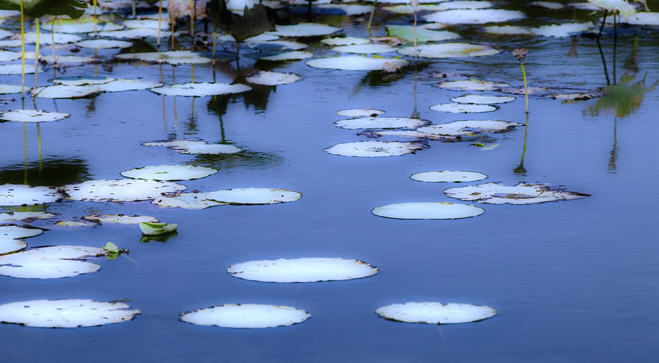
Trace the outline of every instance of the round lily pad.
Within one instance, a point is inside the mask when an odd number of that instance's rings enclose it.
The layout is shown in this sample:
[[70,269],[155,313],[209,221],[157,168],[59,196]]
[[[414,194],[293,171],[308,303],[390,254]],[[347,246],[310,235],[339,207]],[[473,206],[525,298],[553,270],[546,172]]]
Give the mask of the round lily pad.
[[386,218],[399,219],[427,220],[430,219],[436,220],[468,218],[478,216],[485,212],[483,209],[472,205],[448,202],[411,202],[409,203],[398,203],[381,206],[373,209],[372,212],[374,215]]
[[532,184],[520,183],[515,186],[508,186],[498,183],[488,183],[479,185],[445,189],[445,194],[450,197],[462,200],[490,204],[510,204],[521,205],[578,199],[589,196],[589,194],[567,191],[561,188],[551,186],[544,184]]
[[109,92],[117,92],[139,90],[144,90],[162,86],[162,84],[158,82],[141,80],[137,79],[117,79],[110,82],[105,83],[98,85],[100,91]]
[[543,1],[535,1],[528,3],[528,6],[546,8],[546,9],[557,10],[561,9],[565,7],[565,5],[561,4],[562,3]]
[[211,168],[188,165],[157,165],[155,166],[147,166],[128,170],[120,173],[122,176],[135,179],[140,179],[164,181],[174,181],[191,180],[203,178],[218,172],[217,170]]
[[35,248],[8,255],[0,256],[0,275],[17,278],[30,278],[45,279],[71,277],[77,276],[83,274],[96,272],[100,269],[99,265],[84,261],[88,258],[105,255],[105,251],[99,248],[88,247],[84,246],[51,246]]
[[44,212],[10,212],[6,213],[0,213],[0,223],[15,221],[24,221],[40,219],[49,219],[55,217],[55,214]]
[[528,28],[534,35],[549,37],[567,37],[582,33],[594,28],[594,23],[565,23],[567,24],[546,25],[535,28]]
[[489,91],[504,87],[509,87],[510,85],[506,83],[499,82],[495,82],[476,80],[458,80],[456,81],[448,81],[440,82],[437,86],[440,88],[456,90],[477,91]]
[[514,10],[490,9],[483,9],[461,10],[456,9],[431,13],[422,17],[424,21],[441,23],[450,25],[467,24],[480,24],[506,22],[524,19],[527,16],[522,12]]
[[[416,39],[418,43],[452,40],[460,38],[460,35],[454,32],[446,31],[431,30],[423,27],[416,27]],[[386,30],[390,36],[395,36],[413,43],[415,39],[415,32],[413,26],[405,25],[387,25]]]
[[498,313],[492,307],[458,303],[451,303],[443,304],[439,302],[409,302],[402,304],[394,304],[378,308],[375,313],[386,319],[400,322],[434,324],[450,324],[474,322],[480,321],[494,316]]
[[264,282],[290,283],[299,282],[313,282],[347,280],[369,277],[377,274],[379,269],[359,260],[338,258],[298,258],[296,259],[261,260],[235,264],[228,267],[227,272],[233,276],[241,279]]
[[[25,74],[33,74],[35,70],[34,67],[27,66],[23,68],[20,64],[2,64],[0,67],[0,75],[16,75],[20,74],[24,71]],[[38,73],[43,71],[41,67],[38,67],[37,69]]]
[[32,205],[50,203],[54,202],[61,198],[61,195],[53,188],[41,186],[34,187],[18,184],[5,184],[0,186],[0,206],[11,206]]
[[407,142],[366,141],[362,142],[341,143],[326,149],[325,152],[336,155],[358,157],[380,157],[399,156],[412,153],[423,148],[423,146],[417,143]]
[[246,81],[253,84],[266,85],[271,85],[269,86],[288,84],[296,82],[300,80],[300,78],[298,75],[291,73],[285,73],[265,71],[260,71],[259,73],[253,76],[246,78]]
[[285,52],[270,56],[259,57],[260,60],[273,61],[280,61],[299,60],[311,58],[313,57],[313,53],[306,51],[288,51],[290,52]]
[[335,122],[335,126],[347,129],[395,129],[400,128],[413,129],[428,124],[428,121],[415,118],[404,118],[365,117],[361,118],[357,118],[344,120],[339,120]]
[[133,201],[140,201],[152,199],[159,197],[164,193],[170,193],[182,191],[187,187],[183,185],[167,182],[151,180],[122,179],[120,180],[91,180],[77,184],[67,185],[62,188],[71,200],[103,202],[110,201],[120,202]]
[[27,238],[39,235],[43,233],[43,230],[38,228],[29,228],[21,227],[14,225],[4,225],[0,227],[0,238],[19,239]]
[[359,44],[366,44],[370,43],[369,39],[365,38],[351,37],[337,37],[333,38],[329,38],[323,39],[319,42],[328,46],[339,46]]
[[488,105],[474,104],[450,103],[440,104],[434,105],[430,107],[431,110],[440,112],[457,113],[480,113],[496,111],[496,107]]
[[[498,54],[500,51],[489,46],[465,43],[443,43],[441,44],[427,44],[417,46],[416,51],[419,57],[428,58],[443,58],[466,57],[486,56]],[[415,47],[405,47],[398,50],[399,54],[410,56],[415,56]]]
[[30,110],[21,109],[23,110],[15,110],[7,111],[0,113],[0,119],[3,120],[21,122],[47,122],[61,120],[69,117],[71,115],[67,113]]
[[452,1],[446,1],[441,3],[441,6],[447,9],[479,9],[490,8],[494,6],[493,2],[480,0],[478,1],[472,1],[454,0]]
[[477,172],[443,170],[445,171],[434,171],[418,173],[411,175],[411,179],[421,182],[442,183],[450,183],[471,182],[486,179],[487,175]]
[[177,207],[189,209],[202,209],[214,206],[230,204],[235,205],[258,205],[283,203],[296,201],[300,199],[302,195],[301,193],[279,188],[235,188],[210,192],[194,193],[185,193],[172,197],[163,197],[156,199],[153,203],[163,207]]
[[150,52],[116,54],[115,58],[123,60],[137,60],[152,63],[165,63],[173,65],[190,64],[202,64],[211,62],[210,58],[203,57],[194,52],[181,50],[181,51]]
[[341,116],[358,118],[356,117],[375,117],[379,115],[384,113],[384,111],[370,108],[365,108],[367,109],[350,109],[338,111],[337,114]]
[[0,237],[0,255],[2,255],[19,251],[25,249],[27,246],[26,242],[19,240],[10,238],[6,238]]
[[354,55],[347,56],[332,57],[313,59],[306,62],[310,67],[325,69],[352,70],[363,71],[384,70],[387,62],[398,67],[404,67],[409,63],[403,59],[373,58]]
[[132,215],[116,214],[106,214],[102,215],[90,215],[82,217],[83,219],[94,222],[99,223],[122,224],[138,224],[144,222],[148,222],[153,223],[158,222],[157,218],[149,216]]
[[130,306],[120,302],[99,302],[87,299],[70,299],[66,300],[36,300],[15,302],[0,305],[0,322],[4,323],[19,324],[23,326],[47,328],[73,328],[99,326],[132,320],[135,316],[142,313],[138,310],[129,310]]
[[482,105],[499,104],[513,101],[517,98],[513,96],[497,96],[477,95],[471,94],[458,97],[451,98],[451,101],[464,104],[480,104]]
[[56,223],[57,226],[68,227],[97,227],[98,225],[97,223],[87,222],[88,221],[72,220],[63,220]]
[[410,5],[402,5],[386,6],[382,8],[383,10],[394,13],[399,14],[403,14],[410,15],[416,12],[418,13],[423,12],[428,12],[443,11],[447,9],[440,4],[421,4],[415,7]]
[[523,124],[515,122],[492,120],[462,120],[460,121],[456,121],[445,124],[437,124],[419,128],[417,131],[434,135],[455,136],[489,132],[505,132],[517,126],[522,126]]
[[185,140],[172,140],[174,141],[144,143],[143,146],[162,146],[171,148],[181,153],[188,154],[232,154],[241,152],[243,150],[233,145],[223,144],[209,144],[203,141]]
[[0,94],[5,94],[20,93],[22,89],[21,85],[20,85],[0,84]]
[[311,316],[308,312],[293,307],[256,304],[224,304],[181,314],[180,319],[184,322],[199,325],[214,326],[230,328],[269,328],[292,325],[304,322]]
[[484,31],[489,34],[502,35],[523,35],[527,36],[529,35],[533,35],[533,33],[528,27],[518,26],[509,26],[503,25],[505,26],[488,26],[484,27]]
[[22,53],[10,51],[0,50],[0,62],[5,62],[15,60],[20,58]]
[[276,25],[276,30],[274,34],[284,37],[312,37],[329,35],[337,32],[342,29],[323,24],[309,23],[299,23],[301,24],[289,25]]
[[56,99],[63,99],[67,98],[71,99],[87,97],[97,94],[102,91],[98,85],[79,86],[59,85],[55,85],[53,86],[39,87],[32,90],[33,97]]
[[177,84],[150,89],[155,93],[168,96],[188,96],[197,97],[230,94],[241,93],[252,90],[252,87],[242,84],[212,83],[204,82],[191,82],[193,83]]
[[52,82],[57,85],[72,86],[82,86],[99,85],[108,83],[116,80],[116,78],[106,77],[83,76],[79,77],[66,77],[55,79]]
[[158,37],[158,34],[162,38],[169,37],[172,33],[162,28],[159,34],[157,29],[149,28],[130,28],[125,30],[107,31],[102,31],[98,33],[98,37],[104,37],[122,39],[154,38]]
[[343,53],[371,54],[380,53],[385,53],[392,52],[397,49],[385,44],[368,44],[356,44],[340,46],[332,48],[332,50]]

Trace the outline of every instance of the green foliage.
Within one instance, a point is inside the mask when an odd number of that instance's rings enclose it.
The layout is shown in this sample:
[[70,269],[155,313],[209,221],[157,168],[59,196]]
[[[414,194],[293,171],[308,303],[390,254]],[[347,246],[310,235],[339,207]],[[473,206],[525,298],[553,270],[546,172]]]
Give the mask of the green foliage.
[[[82,16],[88,3],[77,0],[23,0],[24,14],[31,17],[38,18],[45,15],[58,16],[68,16],[74,19]],[[5,10],[20,10],[20,0],[0,0],[0,9]]]
[[640,107],[644,98],[647,93],[652,91],[659,85],[659,81],[655,81],[652,85],[646,86],[646,77],[632,84],[635,77],[634,75],[626,74],[620,78],[620,82],[616,85],[612,85],[607,87],[603,90],[604,96],[598,99],[597,103],[588,108],[589,113],[594,116],[599,115],[601,111],[613,110],[616,117],[624,117],[629,115]]

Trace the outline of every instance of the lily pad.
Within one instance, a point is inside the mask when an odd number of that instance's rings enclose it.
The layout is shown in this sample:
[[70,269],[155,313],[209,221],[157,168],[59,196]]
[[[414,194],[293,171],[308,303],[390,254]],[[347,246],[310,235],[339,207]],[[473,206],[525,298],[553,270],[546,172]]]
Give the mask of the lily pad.
[[387,6],[382,8],[383,10],[399,14],[411,15],[415,12],[419,13],[420,12],[431,12],[448,10],[440,4],[421,4],[416,7],[409,5],[403,5]]
[[416,118],[404,118],[364,117],[362,118],[356,118],[336,121],[334,125],[341,128],[348,129],[399,129],[397,128],[415,129],[430,122]]
[[544,1],[534,1],[529,3],[528,2],[528,6],[545,8],[545,9],[556,10],[562,9],[566,6],[560,3]]
[[83,274],[96,272],[100,269],[99,265],[84,261],[89,258],[105,255],[105,251],[99,248],[80,246],[65,246],[54,246],[33,248],[28,250],[8,255],[0,256],[0,275],[17,278],[32,278],[45,279],[71,277],[77,276]]
[[241,279],[264,282],[290,283],[301,282],[314,282],[348,280],[363,278],[377,274],[378,268],[359,260],[338,258],[298,258],[296,259],[261,260],[235,264],[228,267],[227,272],[233,276]]
[[32,96],[41,98],[60,99],[71,99],[88,97],[100,93],[101,91],[100,87],[96,85],[82,86],[55,85],[53,86],[39,87],[32,90]]
[[223,144],[209,144],[203,141],[185,140],[172,140],[174,141],[144,143],[143,146],[161,146],[168,147],[185,154],[232,154],[241,152],[243,150],[233,145]]
[[593,28],[594,27],[593,23],[565,23],[567,24],[547,25],[542,26],[535,28],[531,28],[529,29],[533,34],[541,36],[550,37],[567,37],[585,32]]
[[495,90],[502,87],[509,87],[510,85],[506,83],[499,82],[495,82],[476,80],[459,80],[455,81],[448,81],[440,82],[437,86],[440,88],[455,90],[476,91],[488,91]]
[[21,58],[21,53],[17,52],[10,51],[0,50],[0,62],[5,62],[15,60]]
[[489,34],[502,35],[519,35],[530,36],[534,34],[528,27],[518,26],[510,26],[504,25],[506,26],[488,26],[484,27],[484,31]]
[[384,111],[370,108],[365,108],[367,109],[350,109],[338,111],[337,114],[341,116],[350,117],[375,117],[379,115],[384,113]]
[[370,43],[369,39],[365,38],[353,37],[336,37],[323,39],[320,42],[325,45],[330,46],[343,46],[347,45],[366,44]]
[[183,193],[174,197],[164,197],[156,199],[153,203],[163,207],[177,207],[189,209],[202,209],[214,206],[230,204],[231,205],[257,205],[274,204],[298,201],[302,195],[298,192],[277,188],[235,188],[230,189],[199,193]]
[[63,186],[63,189],[71,200],[102,202],[111,201],[120,202],[149,200],[159,197],[164,193],[170,193],[182,191],[187,187],[183,185],[162,181],[148,180],[123,179],[119,180],[90,180],[82,183]]
[[[465,43],[444,43],[440,44],[427,44],[417,46],[418,57],[427,58],[444,58],[467,57],[485,56],[498,54],[500,51],[489,46]],[[398,50],[398,53],[409,56],[415,56],[415,47],[405,47]]]
[[487,175],[477,172],[443,170],[445,171],[434,171],[418,173],[411,175],[411,179],[421,182],[440,183],[455,183],[479,181],[487,178]]
[[355,55],[350,55],[348,56],[331,57],[314,59],[306,62],[309,66],[316,68],[327,69],[349,70],[362,71],[384,70],[388,63],[400,67],[407,66],[408,62],[402,59],[374,58]]
[[0,223],[10,222],[17,221],[24,221],[42,219],[49,219],[55,217],[56,215],[51,213],[43,212],[10,212],[6,213],[0,213]]
[[461,120],[443,124],[436,124],[425,127],[420,127],[417,131],[435,135],[456,136],[471,134],[491,132],[505,132],[517,126],[523,126],[523,124],[515,122],[494,120]]
[[473,10],[450,10],[432,13],[422,17],[424,21],[441,23],[449,25],[470,24],[480,24],[506,22],[524,19],[527,16],[522,12],[514,10],[492,9],[475,9]]
[[456,0],[443,2],[440,5],[446,9],[479,9],[490,8],[494,6],[493,2],[480,0],[478,1],[469,1]]
[[493,106],[488,105],[474,104],[450,103],[440,104],[434,105],[430,107],[431,110],[440,112],[457,113],[478,113],[491,112],[496,110],[497,108]]
[[445,189],[445,194],[450,197],[462,200],[490,204],[510,204],[521,205],[578,199],[591,196],[588,194],[567,191],[560,188],[554,187],[544,184],[532,184],[520,183],[515,186],[508,186],[498,183],[487,183],[474,186],[469,186]]
[[303,310],[287,306],[282,306],[255,304],[224,304],[181,314],[180,319],[184,322],[199,325],[214,326],[230,328],[269,328],[292,325],[301,323],[308,319],[311,315],[307,312]]
[[492,96],[471,94],[458,97],[454,97],[450,99],[451,101],[464,104],[475,104],[486,105],[507,103],[515,100],[517,98],[513,96]]
[[55,79],[52,82],[57,85],[72,86],[82,86],[99,85],[108,83],[116,80],[116,78],[106,77],[86,77],[67,77]]
[[409,302],[402,304],[394,304],[378,308],[375,313],[386,319],[400,322],[434,324],[450,324],[476,322],[495,316],[498,313],[492,307],[458,303],[451,303],[443,304],[439,302]]
[[120,302],[99,302],[88,299],[69,299],[67,300],[36,300],[15,302],[0,305],[0,322],[32,327],[49,328],[74,328],[98,326],[129,321],[141,313],[138,309],[128,310],[131,306]]
[[138,224],[144,222],[149,222],[151,223],[158,222],[157,218],[149,216],[132,215],[116,214],[106,214],[102,215],[90,215],[82,217],[83,219],[94,222],[99,223],[124,224]]
[[[453,32],[447,31],[430,30],[422,27],[417,27],[416,32],[416,38],[418,43],[452,40],[460,38],[459,34]],[[387,34],[391,36],[395,36],[411,42],[415,39],[413,26],[403,25],[388,25],[386,28]]]
[[[22,73],[23,71],[21,64],[2,64],[0,67],[0,75],[17,75]],[[26,66],[24,69],[25,74],[33,74],[35,71],[34,67]],[[37,70],[39,73],[43,71],[42,67],[38,67]]]
[[21,85],[20,85],[0,84],[0,94],[7,94],[20,93],[22,89]]
[[265,71],[259,71],[259,73],[253,76],[246,78],[246,81],[253,84],[266,85],[271,85],[269,86],[288,84],[296,82],[300,80],[300,78],[298,75],[291,73],[285,73]]
[[423,148],[421,144],[409,142],[397,142],[375,141],[365,141],[361,142],[341,143],[326,149],[325,152],[336,155],[358,157],[382,157],[399,156],[412,153]]
[[659,12],[638,12],[632,16],[621,18],[619,22],[631,25],[648,26],[659,26]]
[[289,25],[276,25],[276,30],[274,34],[284,37],[313,37],[329,35],[337,32],[343,30],[340,28],[334,27],[323,24],[309,23],[299,23],[301,24]]
[[344,53],[370,54],[381,53],[387,53],[392,52],[397,49],[385,44],[368,44],[357,44],[340,46],[332,48],[333,51]]
[[171,96],[180,96],[199,97],[216,95],[233,94],[246,92],[251,90],[251,87],[243,84],[211,83],[205,82],[190,82],[192,83],[178,84],[154,88],[151,89],[152,92],[162,95]]
[[157,29],[147,28],[131,28],[126,30],[106,31],[102,31],[98,33],[98,37],[105,37],[121,39],[127,39],[150,38],[154,38],[158,37],[158,35],[162,38],[169,37],[172,33],[162,28],[159,34]]
[[[51,45],[54,37],[55,44],[62,44],[75,43],[82,40],[82,37],[77,35],[69,34],[58,33],[52,34],[49,32],[40,32],[39,39],[40,45]],[[28,32],[24,34],[25,39],[25,43],[30,44],[36,44],[37,37],[36,32]]]
[[172,233],[176,231],[178,226],[177,224],[162,223],[154,222],[142,222],[138,224],[141,231],[144,235],[151,236],[155,236]]
[[88,221],[72,220],[63,220],[56,223],[57,226],[70,227],[97,227],[98,225],[97,223],[87,222]]
[[53,188],[41,186],[33,187],[20,184],[4,184],[0,186],[0,206],[10,206],[33,205],[56,202],[62,196]]
[[400,203],[390,204],[375,208],[372,211],[373,214],[380,217],[396,219],[419,220],[429,220],[460,219],[478,216],[485,212],[483,209],[472,205],[448,202],[411,202],[407,203]]
[[181,50],[181,51],[150,52],[116,54],[115,58],[123,60],[138,60],[151,63],[166,63],[171,65],[194,64],[202,64],[211,62],[210,58],[203,57],[194,52]]
[[90,33],[95,31],[110,31],[122,29],[123,26],[113,23],[97,21],[95,25],[95,19],[91,16],[84,16],[77,19],[62,19],[60,18],[56,20],[54,26],[49,21],[47,26],[48,30],[52,30],[56,33]]
[[14,225],[4,225],[0,227],[0,238],[16,239],[20,239],[27,238],[39,235],[43,233],[43,230],[38,228],[29,228],[21,227]]
[[76,45],[84,48],[101,49],[123,48],[127,48],[132,46],[132,42],[118,40],[104,39],[95,39],[91,40],[84,40],[76,43]]
[[22,250],[26,248],[27,246],[26,242],[10,238],[4,238],[0,237],[0,255],[8,254]]
[[259,57],[260,60],[271,61],[280,61],[299,60],[311,58],[313,57],[313,53],[306,51],[288,51],[290,52],[285,52],[270,56]]
[[46,122],[55,121],[59,120],[64,119],[71,115],[67,113],[30,110],[21,109],[23,110],[15,110],[7,111],[0,113],[0,120],[12,121],[19,122]]
[[128,170],[120,173],[122,176],[135,179],[139,179],[165,181],[174,181],[191,180],[203,178],[218,172],[217,170],[211,168],[188,165],[157,165],[155,166],[147,166]]
[[163,86],[158,82],[141,80],[137,79],[118,79],[116,80],[102,84],[98,86],[101,91],[108,92],[117,92],[139,90],[143,90],[150,89]]

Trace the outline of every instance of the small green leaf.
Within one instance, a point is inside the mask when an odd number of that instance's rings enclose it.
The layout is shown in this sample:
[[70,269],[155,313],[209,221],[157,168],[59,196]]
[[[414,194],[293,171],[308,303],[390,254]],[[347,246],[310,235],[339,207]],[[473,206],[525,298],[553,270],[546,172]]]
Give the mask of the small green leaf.
[[120,250],[113,242],[107,242],[103,247],[104,250],[110,253],[117,254],[121,251]]
[[480,143],[472,143],[471,145],[479,147],[481,147],[485,146],[484,144]]

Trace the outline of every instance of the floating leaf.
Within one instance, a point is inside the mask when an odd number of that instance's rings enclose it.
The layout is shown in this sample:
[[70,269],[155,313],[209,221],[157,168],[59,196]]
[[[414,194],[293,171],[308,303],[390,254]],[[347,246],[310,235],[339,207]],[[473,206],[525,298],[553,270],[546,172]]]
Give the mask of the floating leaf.
[[486,179],[487,175],[477,172],[443,170],[445,171],[434,171],[418,173],[411,175],[411,179],[421,182],[442,183],[452,183],[471,182]]
[[286,73],[263,71],[259,71],[259,73],[253,76],[246,78],[246,81],[253,84],[266,85],[270,86],[288,84],[296,82],[300,80],[300,78],[298,75],[291,73]]
[[195,193],[183,193],[174,197],[163,197],[156,199],[153,203],[163,207],[177,207],[189,209],[203,209],[208,207],[228,204],[237,205],[252,205],[275,204],[297,201],[302,197],[301,193],[279,188],[236,188],[211,192]]
[[402,322],[414,323],[437,324],[449,324],[475,322],[480,321],[495,316],[497,313],[495,309],[487,306],[479,306],[467,304],[455,303],[444,304],[437,302],[409,302],[402,304],[395,304],[381,307],[376,310],[376,314],[386,319]]
[[196,53],[189,51],[166,51],[164,52],[152,52],[132,53],[116,54],[115,58],[123,60],[138,60],[151,63],[165,63],[173,65],[190,64],[202,64],[211,62],[210,58],[203,57]]
[[502,87],[509,87],[510,85],[506,83],[485,81],[475,80],[459,80],[457,81],[448,81],[440,82],[437,87],[441,88],[455,90],[478,91],[488,91],[495,90]]
[[527,16],[522,12],[514,10],[490,9],[476,9],[474,10],[451,10],[436,12],[422,17],[423,20],[427,22],[436,22],[450,25],[467,24],[480,24],[504,22],[519,20],[523,19]]
[[241,152],[241,149],[232,145],[224,144],[209,144],[203,141],[183,140],[172,140],[174,141],[144,143],[143,146],[161,146],[168,147],[185,154],[232,154]]
[[147,166],[128,170],[120,173],[122,176],[135,179],[139,179],[165,181],[174,181],[191,180],[203,178],[218,172],[217,170],[211,168],[188,165],[157,165],[155,166]]
[[160,223],[143,222],[139,223],[139,227],[143,234],[148,236],[152,236],[166,234],[174,232],[177,230],[177,224]]
[[388,63],[397,67],[404,67],[409,63],[403,59],[385,58],[372,58],[355,55],[351,55],[349,56],[331,57],[314,59],[306,62],[310,67],[325,69],[352,70],[364,71],[379,70],[384,70]]
[[379,269],[359,260],[336,258],[298,258],[296,259],[261,260],[235,264],[228,267],[227,272],[233,276],[241,279],[264,282],[290,283],[297,282],[313,282],[347,280],[363,278],[376,275]]
[[0,186],[0,206],[12,206],[31,205],[51,203],[56,201],[61,198],[55,189],[42,186],[34,187],[18,184],[4,184]]
[[[416,41],[419,43],[452,40],[460,38],[460,35],[456,33],[448,31],[443,31],[431,30],[421,27],[417,27],[416,32]],[[388,36],[395,36],[408,41],[411,42],[415,40],[414,27],[406,25],[387,25],[386,29]]]
[[61,120],[69,117],[71,115],[67,113],[30,110],[21,109],[23,110],[15,110],[7,111],[0,113],[0,120],[12,121],[19,122],[47,122]]
[[374,215],[386,218],[399,219],[419,219],[423,220],[430,219],[435,219],[439,220],[448,219],[458,219],[478,216],[485,212],[483,209],[472,205],[448,202],[411,202],[407,203],[400,203],[390,204],[375,208],[371,211]]
[[520,123],[507,121],[489,120],[465,120],[463,121],[456,121],[445,124],[435,124],[417,129],[417,131],[435,135],[454,136],[459,136],[479,133],[494,132],[505,132],[517,126],[524,126]]
[[335,126],[346,129],[394,129],[401,128],[414,129],[421,126],[429,124],[429,121],[423,120],[416,118],[404,118],[365,117],[361,118],[357,118],[344,120],[339,120],[334,123]]
[[96,272],[100,269],[99,265],[84,261],[88,258],[101,256],[106,253],[100,248],[81,246],[50,246],[48,247],[40,247],[4,256],[0,256],[0,275],[18,278],[32,278],[45,279],[71,277],[77,276],[83,274]]
[[397,49],[385,44],[354,44],[352,45],[348,45],[340,46],[332,48],[333,51],[344,53],[371,54],[376,53],[387,53],[392,52]]
[[299,60],[311,58],[313,57],[313,53],[306,51],[288,51],[290,52],[285,52],[270,56],[259,57],[260,60],[271,61],[280,61]]
[[398,53],[409,56],[414,56],[418,53],[418,57],[429,58],[443,58],[466,57],[470,57],[494,55],[500,53],[500,51],[489,46],[465,43],[444,43],[440,44],[430,44],[420,45],[416,47],[407,47],[399,49]]
[[351,37],[337,37],[333,38],[329,38],[323,39],[320,42],[325,45],[330,46],[340,46],[349,45],[362,44],[366,44],[370,43],[369,39],[365,38]]
[[149,180],[122,179],[124,180],[92,180],[77,184],[67,185],[62,188],[71,200],[103,202],[110,201],[120,202],[149,200],[159,197],[164,193],[171,193],[184,190],[186,187],[182,185],[168,182]]
[[328,35],[339,31],[342,29],[323,24],[309,23],[302,23],[294,25],[277,25],[274,34],[284,37],[314,37]]
[[338,111],[337,114],[341,116],[358,118],[356,117],[375,117],[379,115],[384,113],[384,111],[370,108],[365,108],[367,109],[350,109]]
[[479,185],[445,189],[445,194],[450,197],[467,201],[474,201],[479,203],[496,204],[513,204],[517,205],[528,204],[532,204],[584,198],[591,195],[580,193],[567,191],[544,184],[532,184],[520,183],[515,186],[508,186],[498,183],[488,183]]
[[440,112],[457,113],[480,113],[496,111],[496,107],[488,105],[474,104],[450,103],[440,104],[434,105],[430,107],[431,110]]
[[341,143],[326,149],[325,152],[336,155],[359,157],[380,157],[399,156],[412,153],[423,148],[420,144],[408,142],[397,142],[375,141],[366,141],[362,142]]
[[211,83],[205,82],[191,82],[193,83],[177,84],[150,89],[155,93],[168,96],[188,96],[197,97],[241,93],[252,90],[252,87],[242,84]]
[[454,97],[450,99],[451,101],[464,104],[481,104],[485,105],[506,103],[509,102],[514,101],[517,97],[509,96],[498,96],[476,95],[466,95],[458,97]]
[[22,221],[40,219],[49,219],[55,217],[55,214],[44,212],[11,212],[7,213],[0,213],[0,223],[15,221]]
[[91,40],[84,40],[76,43],[76,45],[84,48],[101,49],[123,48],[127,48],[132,46],[132,42],[116,40],[106,39],[95,39]]
[[138,224],[142,222],[152,222],[150,223],[158,222],[157,218],[149,216],[130,215],[116,214],[105,214],[103,215],[90,215],[82,217],[83,219],[98,223],[125,224]]
[[224,304],[181,314],[180,319],[184,322],[199,325],[216,326],[230,328],[268,328],[292,325],[303,322],[311,316],[308,312],[293,307],[256,304]]

